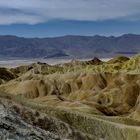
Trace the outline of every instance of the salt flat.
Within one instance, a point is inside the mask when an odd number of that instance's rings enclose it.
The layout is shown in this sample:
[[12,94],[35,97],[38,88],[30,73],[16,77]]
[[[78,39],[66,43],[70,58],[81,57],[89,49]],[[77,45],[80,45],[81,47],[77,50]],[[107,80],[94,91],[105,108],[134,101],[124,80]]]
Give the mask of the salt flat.
[[[26,65],[38,62],[48,63],[46,64],[53,65],[63,63],[69,62],[73,60],[71,59],[65,59],[55,58],[53,59],[0,59],[0,67],[5,67],[10,68],[19,66]],[[85,58],[81,59],[77,59],[75,60],[85,61],[90,60],[93,58],[88,58],[84,59]],[[107,61],[111,59],[112,58],[101,58],[101,60],[106,62]]]

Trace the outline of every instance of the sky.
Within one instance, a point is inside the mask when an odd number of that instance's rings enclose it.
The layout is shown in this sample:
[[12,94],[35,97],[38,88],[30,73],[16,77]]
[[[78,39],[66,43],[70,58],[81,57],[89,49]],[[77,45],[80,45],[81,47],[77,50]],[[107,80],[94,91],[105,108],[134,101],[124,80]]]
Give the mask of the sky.
[[68,35],[85,35],[90,36],[98,34],[100,35],[111,36],[111,35],[118,36],[124,34],[131,33],[136,34],[140,34],[140,0],[4,0],[0,0],[0,35],[14,35],[28,37],[50,37]]

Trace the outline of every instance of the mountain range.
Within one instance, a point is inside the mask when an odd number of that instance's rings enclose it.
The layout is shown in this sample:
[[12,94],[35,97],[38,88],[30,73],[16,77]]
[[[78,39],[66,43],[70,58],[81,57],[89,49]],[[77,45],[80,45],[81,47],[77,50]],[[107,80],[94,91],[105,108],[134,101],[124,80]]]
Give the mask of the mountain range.
[[130,56],[136,54],[140,51],[140,35],[130,34],[126,34],[124,35],[116,37],[114,36],[108,36],[110,37],[96,35],[94,36],[77,36],[69,35],[60,37],[44,38],[27,38],[8,35],[4,36],[0,36],[0,57],[6,57],[31,58],[54,58],[58,57],[65,58],[65,57],[72,58],[79,58],[100,57],[112,57],[117,55],[121,55]]

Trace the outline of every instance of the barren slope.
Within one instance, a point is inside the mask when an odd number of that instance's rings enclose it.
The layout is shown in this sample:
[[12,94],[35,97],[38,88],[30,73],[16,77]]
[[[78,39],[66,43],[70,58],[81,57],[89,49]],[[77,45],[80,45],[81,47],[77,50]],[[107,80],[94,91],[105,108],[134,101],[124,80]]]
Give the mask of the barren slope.
[[[86,139],[124,140],[133,140],[131,139],[140,140],[140,72],[140,54],[130,59],[123,57],[118,57],[113,59],[108,62],[102,62],[96,58],[91,61],[81,62],[77,61],[73,61],[70,63],[52,66],[42,63],[33,64],[28,66],[24,66],[12,69],[3,69],[9,73],[10,78],[6,79],[2,77],[3,82],[0,86],[0,96],[3,98],[7,98],[16,102],[21,103],[25,106],[38,110],[39,112],[43,112],[64,122],[70,125],[74,130],[78,131]],[[62,129],[56,128],[60,131]],[[75,137],[76,140],[80,138]]]

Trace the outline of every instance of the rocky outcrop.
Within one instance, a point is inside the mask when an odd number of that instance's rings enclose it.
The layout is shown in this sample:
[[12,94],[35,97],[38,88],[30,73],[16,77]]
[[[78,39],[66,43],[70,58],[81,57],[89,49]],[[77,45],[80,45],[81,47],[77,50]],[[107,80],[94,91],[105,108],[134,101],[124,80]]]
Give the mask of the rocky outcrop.
[[31,140],[35,139],[52,140],[59,139],[59,137],[52,133],[45,131],[42,129],[36,126],[34,126],[28,123],[23,119],[15,112],[13,111],[9,108],[3,104],[1,102],[0,107],[0,139],[3,140],[11,139],[18,140]]
[[15,76],[11,71],[6,68],[0,68],[0,77],[1,81],[9,81],[16,78],[16,74]]
[[129,57],[119,56],[117,57],[116,57],[112,59],[107,62],[108,64],[121,63],[125,62],[131,59],[127,58]]
[[11,139],[18,140],[35,140],[33,139],[41,140],[39,139],[46,140],[62,140],[66,139],[71,140],[83,140],[88,138],[87,136],[80,133],[73,129],[72,127],[65,123],[52,117],[47,116],[49,115],[44,114],[32,109],[32,110],[28,108],[7,100],[1,100],[0,98],[0,138],[3,140]]
[[96,57],[95,56],[92,60],[86,61],[86,64],[93,65],[100,65],[104,63],[99,59]]

